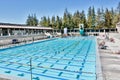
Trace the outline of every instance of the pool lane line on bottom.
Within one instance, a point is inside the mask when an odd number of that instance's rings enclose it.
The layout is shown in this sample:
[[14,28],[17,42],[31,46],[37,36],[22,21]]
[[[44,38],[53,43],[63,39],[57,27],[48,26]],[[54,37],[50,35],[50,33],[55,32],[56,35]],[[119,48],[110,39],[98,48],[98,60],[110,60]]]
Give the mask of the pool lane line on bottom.
[[[70,72],[77,73],[81,73],[92,74],[95,74],[91,72],[78,71],[74,71],[62,69],[56,68],[52,68],[44,66],[36,66],[32,65],[32,67],[37,68],[39,68],[50,69],[63,71]],[[7,62],[6,60],[6,63],[12,64],[16,64],[24,66],[30,66],[30,65],[19,63],[13,62],[15,63],[11,62]]]
[[[38,74],[33,72],[32,74],[35,75],[47,77],[56,79],[63,80],[69,80],[67,79],[56,77],[51,76],[40,74]],[[7,69],[15,71],[22,72],[29,74],[31,74],[31,72],[23,71],[14,69],[2,67],[0,65],[0,68]]]

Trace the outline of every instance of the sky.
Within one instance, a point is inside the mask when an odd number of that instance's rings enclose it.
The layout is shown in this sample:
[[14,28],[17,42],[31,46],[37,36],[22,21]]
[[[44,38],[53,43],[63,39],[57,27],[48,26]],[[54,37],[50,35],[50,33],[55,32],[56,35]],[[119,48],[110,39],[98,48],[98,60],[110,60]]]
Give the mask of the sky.
[[67,8],[69,12],[73,13],[77,10],[81,11],[84,10],[87,14],[88,9],[90,6],[94,6],[95,8],[95,9],[103,7],[103,8],[107,8],[111,9],[112,6],[115,10],[118,4],[119,1],[120,3],[120,0],[0,0],[0,22],[7,23],[24,24],[26,23],[27,16],[30,14],[34,14],[34,12],[39,20],[40,20],[42,16],[50,16],[50,17],[54,15],[57,16],[55,15],[62,16],[63,14],[65,9]]

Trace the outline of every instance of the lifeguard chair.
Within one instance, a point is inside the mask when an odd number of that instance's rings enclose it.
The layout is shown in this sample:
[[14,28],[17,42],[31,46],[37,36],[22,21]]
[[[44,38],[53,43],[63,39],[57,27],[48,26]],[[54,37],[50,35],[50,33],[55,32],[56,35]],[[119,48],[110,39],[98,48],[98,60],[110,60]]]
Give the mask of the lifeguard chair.
[[84,28],[84,24],[79,24],[79,29],[80,35],[84,36],[85,35]]

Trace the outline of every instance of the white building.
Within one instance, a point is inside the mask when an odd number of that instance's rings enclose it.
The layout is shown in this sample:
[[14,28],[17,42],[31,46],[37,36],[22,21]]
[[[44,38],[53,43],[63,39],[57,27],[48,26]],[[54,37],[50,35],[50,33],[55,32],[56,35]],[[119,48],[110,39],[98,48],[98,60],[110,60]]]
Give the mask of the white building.
[[36,26],[29,26],[20,24],[16,24],[4,23],[0,23],[0,36],[5,36],[18,35],[26,35],[35,34],[39,34],[44,32],[48,32],[54,30],[50,27],[46,27]]

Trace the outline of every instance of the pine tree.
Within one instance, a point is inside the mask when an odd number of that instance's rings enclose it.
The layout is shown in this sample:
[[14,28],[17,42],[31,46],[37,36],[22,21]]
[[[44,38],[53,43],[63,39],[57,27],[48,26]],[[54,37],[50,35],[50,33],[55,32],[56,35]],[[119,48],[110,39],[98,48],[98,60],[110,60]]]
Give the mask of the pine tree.
[[120,16],[120,3],[119,1],[117,8],[118,13]]
[[104,28],[105,26],[105,13],[103,7],[101,9],[101,15],[100,20],[101,24],[100,22],[100,28]]
[[41,19],[40,24],[41,26],[45,26],[45,27],[49,26],[47,24],[47,19],[44,15]]
[[32,15],[29,15],[27,20],[26,23],[28,26],[37,26],[38,24],[38,18],[37,20],[35,13],[34,15],[30,16]]
[[116,25],[120,20],[120,15],[116,14],[114,16],[113,22],[113,26],[116,27]]
[[68,27],[68,23],[67,19],[68,17],[68,13],[67,9],[65,9],[63,19],[63,25],[64,29],[66,27]]
[[56,27],[56,23],[55,16],[52,16],[52,18],[51,22],[52,28],[55,28]]
[[59,25],[58,29],[60,29],[61,31],[62,27],[62,19],[61,17],[59,21]]
[[105,16],[105,28],[111,28],[112,26],[112,17],[110,12],[106,7]]
[[27,19],[26,24],[31,26],[32,25],[31,20],[31,16],[29,15]]
[[79,28],[80,20],[80,12],[78,10],[74,13],[73,18],[74,27]]
[[84,27],[87,28],[87,24],[85,15],[84,11],[82,11],[81,16],[81,23],[84,24]]
[[35,13],[32,20],[33,22],[33,26],[37,26],[38,24],[38,18],[37,20],[36,15]]
[[62,20],[58,15],[56,18],[56,29],[62,29]]
[[47,23],[47,27],[51,26],[50,25],[50,18],[48,16]]
[[68,29],[73,29],[74,27],[73,18],[72,14],[69,13],[68,16]]
[[95,28],[96,18],[95,20],[96,15],[95,14],[95,10],[93,6],[91,15],[92,17],[92,28]]
[[112,28],[114,28],[116,24],[114,23],[115,13],[113,7],[112,7],[110,12],[111,14],[112,22],[111,20],[112,24]]
[[101,22],[100,17],[101,19],[101,13],[100,8],[98,8],[97,13],[96,20],[97,24],[97,28],[98,28],[102,27],[100,26]]
[[56,27],[57,29],[60,28],[60,20],[59,16],[55,17],[57,18],[56,21]]
[[117,8],[117,12],[119,13],[116,13],[116,22],[119,22],[120,20],[120,3],[119,1]]
[[88,28],[92,28],[92,11],[91,7],[89,7],[88,12],[88,17],[86,18],[88,18],[87,22]]
[[[114,28],[116,25],[120,20],[120,2],[119,2],[117,7],[116,10],[112,8],[111,9],[111,10],[106,9],[105,12],[103,8],[98,8],[97,13],[96,15],[94,7],[89,7],[88,9],[87,18],[86,15],[84,12],[85,11],[79,12],[78,10],[72,14],[69,12],[68,11],[66,8],[63,15],[63,18],[61,18],[58,16],[54,17],[56,16],[52,16],[52,18],[48,17],[47,19],[46,16],[44,16],[41,18],[40,25],[43,26],[49,26],[47,27],[51,26],[53,28],[58,29],[62,29],[66,27],[69,29],[78,28],[79,28],[79,24],[84,24],[85,28]],[[28,15],[28,17],[26,21],[26,24],[32,26],[37,26],[38,24],[38,18],[37,20],[35,13],[34,15],[30,16],[32,15]]]

